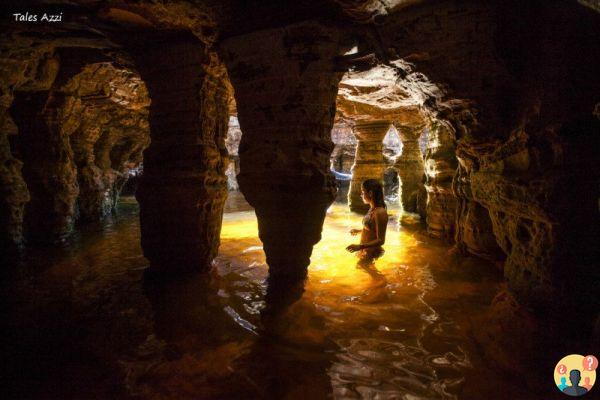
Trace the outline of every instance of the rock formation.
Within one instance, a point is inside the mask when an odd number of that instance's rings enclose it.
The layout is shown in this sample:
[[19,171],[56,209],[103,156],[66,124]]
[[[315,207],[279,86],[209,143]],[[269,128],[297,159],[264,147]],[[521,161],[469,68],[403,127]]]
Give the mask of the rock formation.
[[225,174],[228,160],[225,145],[228,121],[228,91],[225,83],[226,72],[217,55],[193,35],[184,31],[157,31],[123,39],[147,87],[152,100],[149,112],[151,143],[144,153],[144,170],[136,195],[140,208],[140,220],[144,255],[150,260],[153,271],[160,273],[174,270],[200,270],[208,268],[218,249],[223,208],[227,192],[227,180]]
[[352,169],[352,178],[348,195],[349,206],[352,211],[365,214],[369,210],[369,205],[363,202],[361,196],[361,188],[362,182],[368,179],[376,179],[382,182],[386,164],[383,155],[383,140],[391,125],[391,121],[381,120],[373,121],[357,121],[354,128],[357,143],[355,159]]
[[11,113],[19,129],[18,151],[23,161],[23,175],[32,199],[25,205],[24,226],[28,239],[35,242],[51,242],[63,240],[70,234],[74,223],[75,204],[79,191],[77,183],[77,174],[68,133],[63,130],[61,110],[65,107],[67,98],[64,93],[52,90],[48,92],[40,92],[33,94],[25,94],[17,96],[12,105]]
[[79,196],[77,202],[79,218],[83,221],[99,221],[116,207],[120,191],[128,177],[128,171],[135,168],[142,162],[142,151],[149,143],[148,115],[149,97],[145,86],[138,75],[129,70],[117,69],[109,63],[88,65],[67,84],[66,90],[72,94],[72,101],[62,127],[70,132],[70,141],[78,174]]
[[22,244],[24,238],[23,231],[24,210],[27,203],[31,200],[31,196],[22,174],[23,163],[15,154],[14,143],[19,130],[10,115],[9,109],[14,99],[14,91],[18,89],[44,91],[49,90],[58,72],[57,62],[52,53],[53,49],[51,45],[33,46],[31,41],[20,43],[3,36],[0,40],[3,49],[13,48],[13,51],[6,51],[0,59],[1,76],[0,83],[0,98],[2,99],[0,107],[0,185],[1,195],[0,219],[1,223],[0,233],[1,247],[5,252]]
[[457,204],[455,195],[452,190],[452,182],[457,166],[457,161],[455,151],[455,138],[453,130],[446,124],[435,121],[430,124],[425,156],[425,187],[428,195],[426,209],[426,221],[429,233],[435,237],[449,239],[454,236],[456,208]]
[[[474,1],[464,3],[442,2],[433,7],[421,4],[390,15],[379,32],[383,49],[408,62],[433,82],[443,83],[442,91],[424,103],[436,118],[450,123],[457,141],[457,155],[461,162],[457,177],[457,194],[461,197],[458,238],[466,248],[478,253],[487,253],[494,247],[486,215],[480,206],[488,210],[495,239],[508,258],[504,270],[510,286],[522,301],[531,305],[548,305],[549,298],[560,299],[562,308],[575,299],[567,292],[583,285],[579,277],[590,275],[591,265],[587,256],[577,261],[568,249],[581,246],[596,237],[599,223],[580,220],[581,216],[597,214],[598,210],[596,185],[589,151],[580,147],[581,143],[593,144],[591,132],[597,131],[598,119],[593,116],[600,80],[588,65],[600,56],[598,44],[590,38],[598,33],[598,14],[573,2],[533,2],[522,8],[517,1],[503,2],[497,6]],[[586,228],[584,233],[573,224],[576,219]],[[476,230],[471,229],[475,220],[481,225]],[[577,203],[578,211],[574,214],[572,205]],[[477,205],[466,202],[470,197]],[[540,21],[532,27],[531,20]],[[474,234],[484,238],[475,240]],[[569,274],[565,265],[571,265]]]
[[229,158],[228,168],[226,169],[228,191],[236,191],[240,189],[237,180],[237,175],[240,172],[238,151],[242,133],[236,116],[230,116],[229,121],[227,136],[225,140],[225,145],[227,149]]
[[400,126],[396,125],[396,128],[399,133],[402,144],[402,153],[396,160],[394,166],[397,171],[400,178],[400,184],[399,188],[400,198],[404,210],[411,212],[418,212],[417,198],[423,187],[424,163],[422,154],[419,145],[419,139],[423,131],[423,127],[416,128]]
[[319,241],[326,210],[335,197],[335,182],[329,171],[332,150],[331,131],[335,114],[335,102],[338,84],[342,74],[335,71],[334,58],[348,49],[340,47],[341,33],[316,22],[306,22],[229,38],[222,43],[222,51],[234,89],[240,125],[243,132],[239,150],[240,164],[239,185],[246,199],[255,209],[259,226],[259,233],[267,258],[271,279],[300,279],[305,276],[313,246]]
[[352,126],[348,123],[341,122],[335,124],[331,131],[332,140],[334,144],[334,148],[331,155],[331,167],[338,172],[349,174],[354,163],[354,158],[356,150],[356,139],[352,131]]
[[13,137],[3,153],[11,172],[3,176],[8,178],[3,184],[5,193],[14,193],[4,196],[7,223],[2,235],[4,248],[21,244],[24,236],[29,242],[50,243],[68,238],[76,221],[100,220],[114,208],[122,185],[127,178],[127,171],[141,162],[141,152],[148,142],[147,117],[148,97],[144,86],[132,72],[116,68],[108,63],[97,62],[102,56],[96,51],[79,48],[55,48],[51,46],[41,46],[36,49],[39,53],[26,52],[26,57],[39,57],[27,60],[38,64],[25,69],[27,75],[18,79],[19,67],[25,68],[26,62],[18,58],[30,43],[25,40],[14,43],[14,53],[1,61],[5,71],[4,96],[10,107],[2,113],[6,129],[4,133]]

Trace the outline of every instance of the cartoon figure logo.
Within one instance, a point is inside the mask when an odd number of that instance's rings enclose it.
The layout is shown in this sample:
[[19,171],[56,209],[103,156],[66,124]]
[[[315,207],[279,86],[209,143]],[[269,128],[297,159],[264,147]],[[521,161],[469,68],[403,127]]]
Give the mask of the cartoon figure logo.
[[575,397],[581,396],[587,394],[592,388],[595,382],[596,376],[596,370],[598,366],[598,359],[592,355],[584,356],[576,354],[572,354],[564,357],[557,363],[554,373],[554,380],[556,385],[560,391],[567,395]]

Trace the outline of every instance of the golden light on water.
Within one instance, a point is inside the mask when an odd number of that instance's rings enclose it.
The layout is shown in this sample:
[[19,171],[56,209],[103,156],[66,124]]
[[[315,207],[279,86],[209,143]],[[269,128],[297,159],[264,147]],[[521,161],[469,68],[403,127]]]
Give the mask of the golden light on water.
[[[410,249],[414,249],[418,242],[411,234],[404,230],[398,229],[397,219],[403,213],[395,209],[388,210],[390,221],[386,235],[385,254],[369,268],[359,267],[357,254],[346,251],[346,246],[353,243],[358,243],[360,236],[350,236],[349,231],[353,228],[361,229],[362,225],[362,216],[350,212],[346,205],[335,203],[329,209],[324,223],[321,242],[314,246],[309,269],[309,281],[307,285],[307,290],[320,286],[333,287],[340,291],[354,292],[358,289],[369,287],[379,275],[383,276],[390,273],[398,268],[399,264],[405,263],[411,256]],[[227,253],[231,254],[234,246],[240,255],[252,255],[253,261],[258,264],[262,263],[265,270],[264,255],[258,235],[258,228],[256,218],[253,211],[224,214],[221,238],[228,248]],[[232,241],[238,242],[233,245]]]
[[[356,289],[357,285],[366,284],[370,281],[366,278],[365,269],[358,267],[358,256],[345,250],[346,246],[353,243],[359,243],[360,236],[351,236],[349,232],[351,228],[362,229],[362,216],[349,212],[345,205],[336,204],[329,210],[324,224],[321,241],[314,247],[309,270],[309,275],[311,282],[328,283],[328,281],[335,281],[335,285],[342,286],[348,286]],[[388,227],[384,248],[386,253],[379,259],[375,261],[375,271],[372,267],[369,271],[383,274],[397,266],[399,261],[405,259],[407,250],[415,244],[415,239],[407,233],[394,228],[395,223],[392,221]],[[389,211],[393,218],[395,211]]]
[[228,213],[224,214],[220,239],[235,239],[254,238],[258,238],[258,225],[254,211],[245,211],[243,212]]
[[[372,324],[374,312],[378,317],[375,329],[392,332],[421,332],[421,322],[414,324],[414,318],[407,317],[407,313],[419,315],[418,321],[433,321],[438,317],[423,300],[423,295],[436,286],[428,263],[435,258],[439,259],[439,250],[424,243],[416,233],[401,227],[398,221],[413,223],[412,216],[391,205],[388,210],[389,220],[384,247],[386,253],[372,264],[359,263],[357,255],[346,250],[347,245],[359,242],[361,236],[350,236],[349,229],[362,227],[362,216],[351,212],[345,204],[335,203],[328,209],[323,228],[321,241],[314,246],[302,297],[295,302],[281,318],[286,326],[284,336],[303,343],[319,343],[334,332],[350,329],[361,329],[366,324]],[[215,271],[221,278],[219,290],[231,298],[253,298],[251,306],[236,307],[236,320],[241,320],[254,331],[258,322],[256,317],[265,304],[263,299],[266,287],[265,279],[269,274],[258,232],[256,217],[253,211],[225,213],[222,228],[220,254]],[[314,326],[311,322],[314,318],[327,320],[327,330],[322,325]]]

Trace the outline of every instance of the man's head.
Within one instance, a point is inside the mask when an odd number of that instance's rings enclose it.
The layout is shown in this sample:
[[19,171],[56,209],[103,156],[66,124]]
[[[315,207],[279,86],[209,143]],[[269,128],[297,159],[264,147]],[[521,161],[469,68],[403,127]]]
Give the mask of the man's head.
[[581,378],[581,375],[579,370],[578,370],[575,369],[570,371],[570,380],[573,386],[578,386],[579,383]]

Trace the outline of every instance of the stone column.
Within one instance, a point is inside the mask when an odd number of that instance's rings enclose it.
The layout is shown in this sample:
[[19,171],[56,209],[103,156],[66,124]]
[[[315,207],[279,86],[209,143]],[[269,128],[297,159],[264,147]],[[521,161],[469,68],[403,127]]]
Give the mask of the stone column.
[[419,139],[423,131],[423,127],[411,127],[394,124],[397,130],[403,145],[401,154],[396,160],[394,167],[397,171],[399,176],[399,196],[403,209],[410,212],[418,212],[417,201],[418,193],[423,187],[423,182],[424,166],[423,157],[419,145]]
[[59,91],[50,91],[23,93],[16,96],[10,112],[19,128],[18,144],[23,162],[23,175],[30,193],[31,201],[25,205],[24,226],[26,239],[30,242],[51,243],[64,240],[72,231],[75,214],[75,204],[79,191],[77,181],[77,173],[68,135],[62,130],[61,109],[65,102],[65,95]]
[[425,157],[425,168],[426,180],[425,187],[428,195],[426,211],[426,220],[429,234],[435,237],[449,239],[453,238],[457,201],[452,189],[452,181],[458,164],[455,152],[456,142],[452,129],[446,124],[436,121],[430,125]]
[[9,136],[17,136],[17,129],[8,112],[8,104],[12,103],[12,95],[6,94],[4,104],[0,104],[0,220],[0,259],[19,248],[23,242],[23,221],[25,204],[30,200],[29,192],[22,174],[23,162],[15,157],[11,148]]
[[496,261],[503,259],[504,255],[495,238],[490,212],[480,204],[474,200],[471,185],[470,175],[473,172],[475,161],[464,151],[459,146],[457,153],[457,158],[459,163],[453,181],[453,191],[457,199],[456,217],[455,226],[455,243],[457,249],[464,253],[467,252],[474,255]]
[[221,46],[235,92],[239,121],[243,133],[239,147],[240,171],[238,178],[240,189],[249,203],[255,208],[259,229],[270,272],[270,281],[296,281],[305,277],[313,246],[319,241],[326,210],[334,199],[336,191],[335,181],[329,170],[333,145],[331,138],[338,84],[342,74],[334,69],[333,59],[347,49],[341,49],[339,33],[316,22],[304,22],[281,28],[257,32],[225,40]]
[[355,124],[354,131],[357,141],[355,160],[352,170],[352,179],[348,196],[350,209],[355,212],[364,213],[368,211],[369,206],[363,203],[361,196],[361,186],[362,182],[368,179],[374,179],[383,180],[383,174],[386,168],[385,161],[383,155],[383,140],[391,125],[391,121],[381,120],[375,120],[373,121],[359,121]]
[[227,192],[225,172],[227,155],[224,140],[227,130],[227,93],[224,85],[225,71],[214,53],[210,53],[206,46],[190,33],[174,31],[151,34],[141,39],[133,38],[127,44],[142,78],[148,87],[151,100],[149,115],[151,144],[144,152],[144,169],[136,195],[140,208],[141,241],[144,254],[150,261],[153,272],[197,270],[207,270],[218,250],[223,208]]

